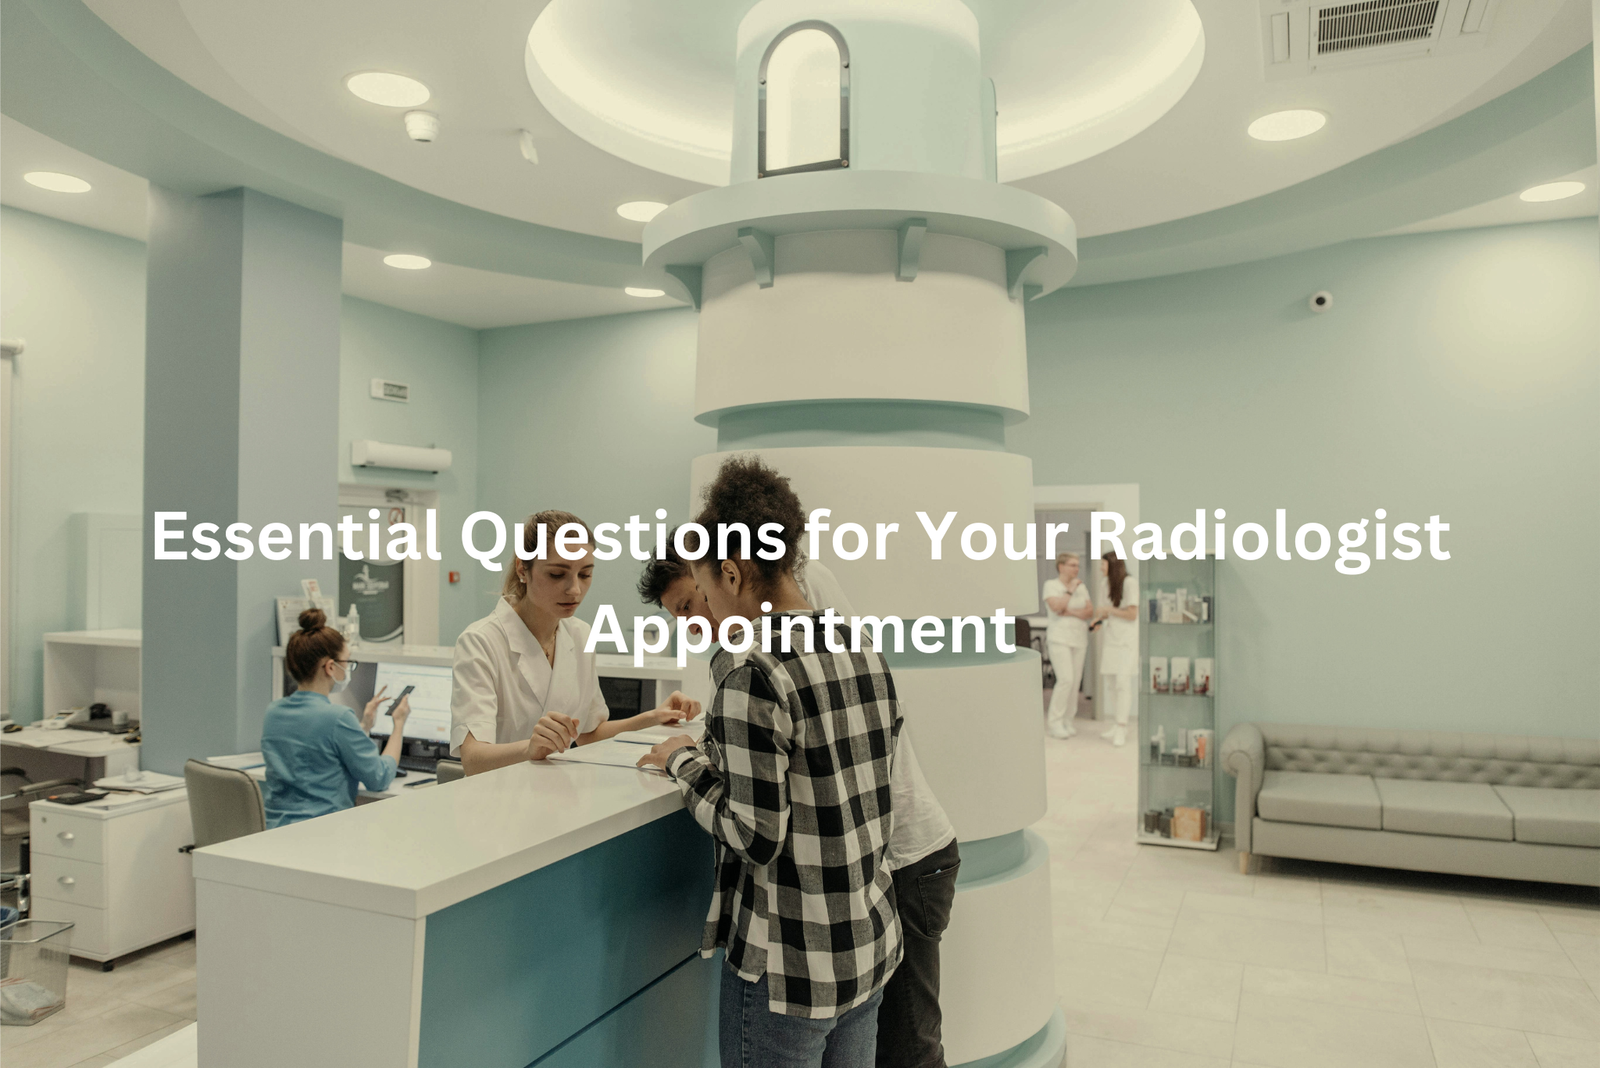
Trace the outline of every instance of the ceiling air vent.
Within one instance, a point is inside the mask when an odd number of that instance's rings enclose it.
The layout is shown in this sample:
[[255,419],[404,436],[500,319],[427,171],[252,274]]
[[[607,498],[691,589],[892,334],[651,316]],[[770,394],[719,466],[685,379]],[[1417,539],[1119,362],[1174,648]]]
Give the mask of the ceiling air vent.
[[1333,3],[1310,0],[1261,0],[1264,72],[1268,79],[1290,78],[1354,66],[1450,53],[1481,46],[1490,33],[1493,10],[1500,0],[1361,0]]
[[1443,4],[1438,0],[1367,0],[1316,9],[1316,51],[1319,56],[1359,49],[1427,39],[1433,37]]

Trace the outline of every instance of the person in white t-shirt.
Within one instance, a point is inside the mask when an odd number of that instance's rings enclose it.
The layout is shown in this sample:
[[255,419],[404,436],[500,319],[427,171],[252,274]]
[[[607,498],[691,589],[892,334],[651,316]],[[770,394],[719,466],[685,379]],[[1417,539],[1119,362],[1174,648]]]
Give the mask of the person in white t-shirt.
[[1047,730],[1052,737],[1065,739],[1077,733],[1073,722],[1077,713],[1077,700],[1088,647],[1088,622],[1095,612],[1086,584],[1080,580],[1080,558],[1077,553],[1063,552],[1058,555],[1056,565],[1058,576],[1043,583],[1042,594],[1048,618],[1046,637],[1051,662],[1055,670],[1056,680],[1048,712]]
[[1116,747],[1124,745],[1138,674],[1138,591],[1136,581],[1128,574],[1125,562],[1108,550],[1101,560],[1101,573],[1105,580],[1103,597],[1093,616],[1102,629],[1099,663],[1102,706],[1114,721],[1105,734]]
[[[885,861],[894,879],[904,947],[903,960],[884,989],[878,1020],[877,1067],[882,1068],[943,1064],[940,993],[940,941],[951,914],[960,859],[955,830],[923,776],[914,751],[909,730],[902,730],[896,744],[890,782],[893,823]],[[679,619],[708,615],[704,597],[696,586],[688,563],[674,550],[675,539],[669,535],[665,557],[647,563],[637,587],[642,601],[658,605]],[[847,620],[856,613],[833,573],[821,563],[806,561],[803,551],[793,574],[804,598],[817,612],[831,608]]]

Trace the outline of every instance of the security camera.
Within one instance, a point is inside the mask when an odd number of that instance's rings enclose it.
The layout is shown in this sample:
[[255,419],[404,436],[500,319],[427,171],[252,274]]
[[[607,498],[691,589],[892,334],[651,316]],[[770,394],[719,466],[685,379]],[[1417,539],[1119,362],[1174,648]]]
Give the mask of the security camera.
[[415,141],[427,143],[435,140],[439,131],[439,118],[437,114],[423,110],[411,110],[404,114],[404,124],[408,136]]
[[1333,301],[1333,296],[1330,291],[1322,290],[1312,294],[1308,300],[1308,306],[1314,312],[1325,312],[1331,308]]

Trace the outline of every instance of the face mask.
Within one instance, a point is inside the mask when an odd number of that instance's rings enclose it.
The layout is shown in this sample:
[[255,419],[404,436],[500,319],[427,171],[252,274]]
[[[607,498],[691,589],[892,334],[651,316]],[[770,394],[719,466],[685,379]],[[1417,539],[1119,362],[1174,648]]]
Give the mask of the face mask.
[[341,679],[332,680],[330,686],[330,693],[340,693],[346,689],[350,681],[350,669],[345,665],[345,677]]

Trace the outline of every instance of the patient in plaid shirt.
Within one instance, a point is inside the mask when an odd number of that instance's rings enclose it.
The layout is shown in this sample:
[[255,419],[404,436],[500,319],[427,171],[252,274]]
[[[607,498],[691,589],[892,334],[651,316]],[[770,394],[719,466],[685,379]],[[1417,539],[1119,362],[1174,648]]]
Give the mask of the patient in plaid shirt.
[[[696,521],[714,534],[719,523],[782,524],[786,553],[780,560],[743,559],[736,536],[728,540],[733,559],[716,561],[716,545],[691,567],[716,625],[735,615],[753,621],[752,632],[734,624],[711,664],[716,691],[701,745],[682,735],[656,746],[644,761],[664,768],[676,779],[692,815],[716,839],[716,882],[702,952],[726,948],[721,1000],[720,1047],[724,1068],[815,1066],[873,1066],[881,991],[901,959],[901,935],[885,853],[891,832],[890,769],[902,720],[889,670],[876,651],[828,653],[820,614],[807,605],[792,574],[804,518],[800,503],[785,479],[753,457],[726,460]],[[848,649],[848,627],[836,624],[834,645]]]

